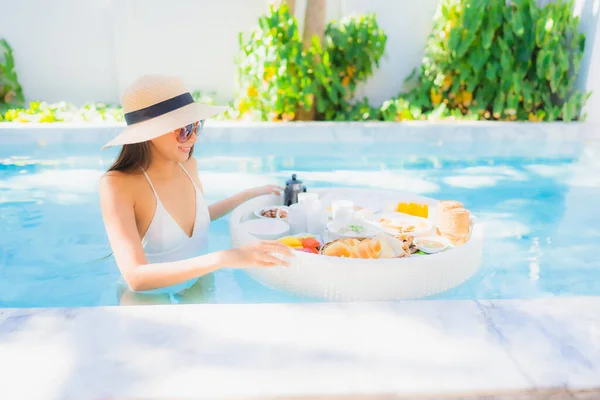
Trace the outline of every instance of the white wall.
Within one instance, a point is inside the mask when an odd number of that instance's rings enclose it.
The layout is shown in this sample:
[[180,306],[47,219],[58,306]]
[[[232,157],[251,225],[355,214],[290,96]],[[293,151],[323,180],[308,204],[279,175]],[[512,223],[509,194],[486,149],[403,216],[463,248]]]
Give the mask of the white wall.
[[600,92],[600,0],[577,0],[576,4],[577,12],[581,18],[581,29],[586,35],[586,47],[584,57],[582,61],[582,69],[578,78],[578,87],[583,90],[593,92],[584,110],[588,115],[587,121],[597,124],[600,124]]
[[[95,101],[117,102],[119,93],[138,76],[145,73],[167,73],[182,76],[191,88],[216,92],[218,101],[227,101],[233,96],[235,88],[235,66],[233,59],[238,49],[238,31],[248,32],[256,25],[259,15],[266,10],[267,0],[51,0],[0,0],[0,37],[6,38],[14,49],[20,78],[27,98],[51,101],[65,100],[74,102]],[[337,19],[344,13],[376,11],[380,23],[389,36],[387,57],[378,73],[358,95],[368,95],[377,103],[397,93],[401,82],[420,61],[422,48],[431,26],[431,18],[438,0],[422,0],[420,7],[415,7],[412,0],[327,0],[327,20]],[[297,16],[302,27],[306,0],[296,0]]]
[[398,94],[402,87],[404,79],[409,76],[414,68],[420,66],[424,51],[424,46],[433,26],[432,19],[437,8],[438,0],[405,0],[343,0],[343,11],[347,14],[376,12],[378,24],[388,34],[388,41],[386,45],[386,53],[378,71],[356,95],[360,98],[367,96],[374,105],[380,104]]
[[[19,76],[27,98],[51,101],[65,100],[77,103],[92,101],[118,102],[120,92],[138,76],[145,73],[166,73],[182,76],[192,90],[216,91],[219,102],[231,100],[235,89],[235,66],[233,59],[238,50],[238,31],[248,32],[256,25],[259,15],[266,10],[267,0],[0,0],[0,37],[6,38],[14,49]],[[351,13],[376,12],[379,23],[388,35],[387,53],[379,70],[357,94],[369,97],[373,104],[379,104],[399,92],[403,81],[420,63],[425,42],[432,28],[432,18],[439,0],[327,0],[327,19],[332,20]],[[576,0],[576,11],[582,18],[582,29],[589,38],[578,87],[596,91],[587,109],[600,108],[600,37],[598,19],[599,0]],[[305,0],[296,0],[297,16],[302,28]],[[590,113],[590,117],[600,119],[600,113]]]
[[30,99],[41,99],[49,101],[69,100],[79,102],[88,100],[105,101],[115,101],[117,92],[117,77],[116,60],[111,29],[111,0],[82,1],[78,0],[0,0],[0,37],[5,38],[14,50],[18,74],[26,96]]
[[266,10],[266,0],[113,0],[114,36],[117,64],[118,87],[120,92],[139,75],[149,73],[166,73],[183,77],[187,84],[197,89],[216,92],[221,100],[227,100],[233,96],[235,70],[234,58],[238,51],[238,31],[248,32],[256,25],[258,16]]

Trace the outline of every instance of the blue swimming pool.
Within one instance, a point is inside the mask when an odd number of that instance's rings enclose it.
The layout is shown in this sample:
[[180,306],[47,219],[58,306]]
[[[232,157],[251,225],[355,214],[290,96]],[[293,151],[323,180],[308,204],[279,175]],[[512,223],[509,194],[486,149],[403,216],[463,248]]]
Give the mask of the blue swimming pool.
[[[310,188],[333,186],[374,187],[410,190],[430,197],[461,200],[485,225],[484,265],[477,275],[459,287],[433,297],[448,299],[517,298],[573,295],[600,295],[600,147],[596,141],[575,140],[550,146],[539,138],[526,143],[482,137],[475,146],[457,142],[411,140],[406,142],[343,140],[301,142],[271,141],[266,135],[264,140],[200,140],[196,153],[208,200],[214,201],[248,187],[270,183],[283,183],[294,171]],[[36,142],[3,144],[0,132],[0,307],[90,306],[119,304],[116,285],[119,274],[113,260],[104,258],[110,252],[102,223],[97,194],[97,181],[115,155],[115,150],[99,152],[102,140],[76,143]],[[266,288],[239,270],[224,270],[215,273],[206,284],[200,301],[218,303],[300,302],[310,301]],[[229,247],[228,222],[226,218],[212,224],[210,251]]]

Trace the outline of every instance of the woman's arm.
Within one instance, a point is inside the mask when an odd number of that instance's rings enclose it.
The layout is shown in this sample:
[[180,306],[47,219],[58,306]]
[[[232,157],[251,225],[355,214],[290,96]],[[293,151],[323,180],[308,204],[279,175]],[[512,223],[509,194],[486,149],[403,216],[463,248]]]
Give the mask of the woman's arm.
[[183,260],[171,262],[148,264],[136,225],[134,210],[133,194],[124,177],[112,173],[101,178],[99,190],[102,213],[107,234],[116,262],[125,281],[133,291],[144,291],[177,284],[214,271],[224,266],[225,258],[224,252],[218,252]]
[[211,221],[213,221],[222,217],[230,212],[241,204],[255,197],[250,190],[246,190],[226,199],[222,200],[210,205],[209,209]]
[[193,279],[224,267],[246,267],[288,265],[288,261],[273,255],[275,253],[286,256],[292,256],[291,250],[285,245],[275,242],[258,242],[246,247],[220,251],[192,258],[169,262],[148,264],[142,245],[135,218],[133,192],[125,177],[118,173],[109,173],[100,179],[100,200],[105,227],[117,265],[125,281],[132,291],[145,291],[173,285]]

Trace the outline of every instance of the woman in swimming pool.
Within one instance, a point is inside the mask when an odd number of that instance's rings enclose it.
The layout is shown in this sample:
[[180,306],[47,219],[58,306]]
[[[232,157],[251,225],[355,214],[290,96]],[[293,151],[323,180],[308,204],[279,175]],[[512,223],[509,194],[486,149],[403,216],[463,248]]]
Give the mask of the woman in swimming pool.
[[222,268],[243,268],[250,265],[269,267],[287,264],[277,254],[287,256],[292,254],[288,247],[277,242],[265,241],[242,248],[221,251],[201,255],[206,248],[210,222],[225,215],[241,203],[257,196],[278,192],[281,188],[271,185],[249,189],[225,200],[209,205],[205,202],[203,188],[198,175],[197,162],[192,155],[194,146],[206,119],[224,111],[223,107],[195,103],[179,78],[151,75],[140,78],[127,89],[121,99],[128,128],[103,147],[123,145],[117,159],[100,181],[99,189],[102,213],[107,234],[117,264],[127,288],[121,290],[121,303],[131,301],[137,293],[166,295],[172,302],[176,302],[175,295],[191,291],[199,278]]

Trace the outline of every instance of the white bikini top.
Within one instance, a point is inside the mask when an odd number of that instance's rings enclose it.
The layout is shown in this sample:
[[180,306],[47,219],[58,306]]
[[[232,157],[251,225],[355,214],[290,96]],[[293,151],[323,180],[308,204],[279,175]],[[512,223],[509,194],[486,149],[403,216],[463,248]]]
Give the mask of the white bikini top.
[[[146,171],[142,170],[156,198],[156,209],[152,220],[142,240],[142,245],[149,263],[156,263],[176,261],[197,256],[208,246],[208,233],[211,221],[208,206],[202,193],[194,183],[192,178],[180,162],[179,164],[194,186],[196,199],[196,215],[191,237],[188,236],[168,212],[162,203]],[[191,286],[198,279],[194,279],[190,281],[160,289],[143,292],[150,293],[178,292]]]

